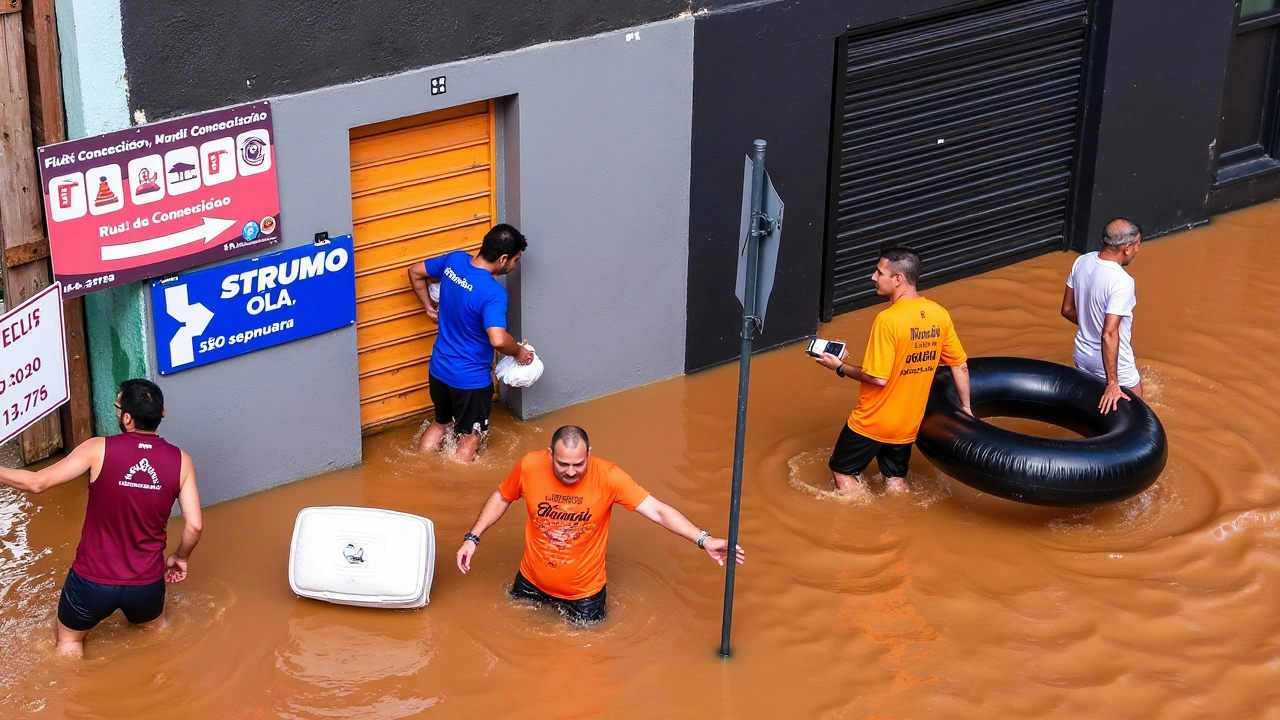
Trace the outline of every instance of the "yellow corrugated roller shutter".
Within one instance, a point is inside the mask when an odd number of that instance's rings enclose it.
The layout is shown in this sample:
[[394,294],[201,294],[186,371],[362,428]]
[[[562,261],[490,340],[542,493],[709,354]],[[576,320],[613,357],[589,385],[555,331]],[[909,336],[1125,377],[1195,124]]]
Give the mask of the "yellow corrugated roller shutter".
[[354,228],[361,421],[365,433],[422,416],[432,408],[428,391],[428,369],[437,327],[427,316],[407,280],[408,265],[457,248],[474,254],[494,220],[496,179],[493,102],[487,101],[353,129],[350,133],[352,199]]

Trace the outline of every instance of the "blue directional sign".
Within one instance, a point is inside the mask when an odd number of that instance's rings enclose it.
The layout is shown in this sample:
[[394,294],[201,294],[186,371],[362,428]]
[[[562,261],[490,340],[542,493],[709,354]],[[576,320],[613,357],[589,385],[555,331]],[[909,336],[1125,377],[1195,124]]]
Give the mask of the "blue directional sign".
[[322,244],[300,246],[204,270],[182,274],[171,280],[152,281],[155,344],[161,375],[181,371],[354,324],[355,316],[354,248],[351,235],[343,235]]

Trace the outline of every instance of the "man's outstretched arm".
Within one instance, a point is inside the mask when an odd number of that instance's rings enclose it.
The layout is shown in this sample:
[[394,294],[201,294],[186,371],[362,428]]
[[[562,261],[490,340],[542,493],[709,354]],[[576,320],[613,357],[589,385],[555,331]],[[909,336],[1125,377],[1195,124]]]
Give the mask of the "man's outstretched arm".
[[[650,495],[635,508],[637,512],[675,534],[696,543],[702,535],[702,531],[677,510]],[[728,559],[728,540],[708,535],[703,542],[703,550],[722,567]],[[739,545],[736,549],[736,562],[743,565],[745,558],[745,551]]]
[[95,437],[82,443],[63,459],[54,464],[35,472],[22,469],[13,469],[0,467],[0,483],[18,490],[37,494],[75,479],[91,471],[96,463],[100,467],[105,447],[105,438]]
[[[499,520],[513,501],[505,500],[500,491],[495,490],[487,500],[470,532],[473,536],[480,537],[485,531]],[[456,555],[457,565],[460,571],[465,574],[470,570],[472,557],[477,547],[477,543],[467,538],[462,544]]]

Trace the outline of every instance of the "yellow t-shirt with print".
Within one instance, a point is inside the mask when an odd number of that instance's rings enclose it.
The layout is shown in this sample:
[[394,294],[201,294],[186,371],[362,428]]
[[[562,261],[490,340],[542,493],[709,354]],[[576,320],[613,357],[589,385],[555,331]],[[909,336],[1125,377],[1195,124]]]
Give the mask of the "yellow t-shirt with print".
[[892,444],[914,443],[922,419],[935,372],[940,362],[949,366],[957,366],[967,362],[967,357],[958,339],[948,312],[934,301],[921,297],[898,300],[875,317],[861,368],[866,374],[888,380],[884,387],[863,383],[858,402],[848,420],[849,429],[875,441]]

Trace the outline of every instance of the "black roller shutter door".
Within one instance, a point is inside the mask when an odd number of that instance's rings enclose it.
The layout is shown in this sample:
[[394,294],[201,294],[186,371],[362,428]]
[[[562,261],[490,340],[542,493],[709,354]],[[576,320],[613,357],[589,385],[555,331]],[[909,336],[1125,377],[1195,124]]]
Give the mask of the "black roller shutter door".
[[823,304],[823,318],[870,303],[875,291],[868,278],[884,245],[903,245],[918,250],[924,266],[921,284],[937,284],[1063,247],[1078,140],[1088,26],[1088,0],[1023,0],[996,4],[863,35],[853,33],[843,40],[845,70],[837,96]]

